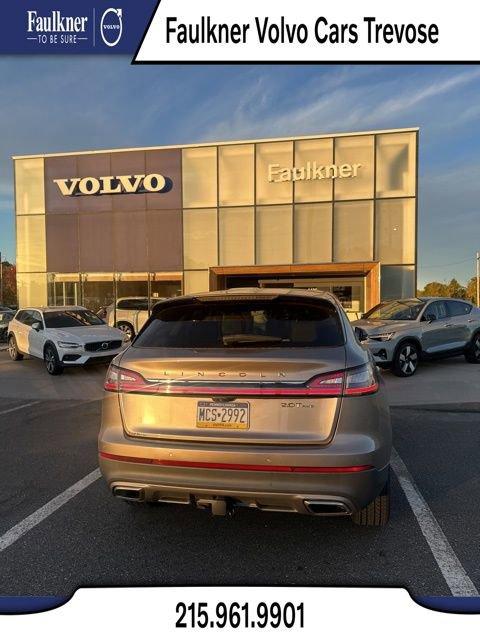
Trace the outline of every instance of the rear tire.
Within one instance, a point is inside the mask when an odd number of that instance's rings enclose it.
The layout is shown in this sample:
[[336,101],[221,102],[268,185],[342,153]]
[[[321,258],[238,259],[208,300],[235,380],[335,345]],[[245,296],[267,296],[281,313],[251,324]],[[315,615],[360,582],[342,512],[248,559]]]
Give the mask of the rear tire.
[[393,360],[392,366],[392,370],[395,375],[399,377],[409,377],[415,374],[418,367],[419,359],[420,355],[418,346],[413,342],[408,341],[403,343],[398,347]]
[[390,510],[390,477],[389,477],[381,493],[369,504],[366,507],[352,515],[352,519],[355,524],[365,526],[383,526],[387,524],[389,520]]
[[480,332],[473,335],[473,337],[465,352],[465,359],[468,363],[479,364],[480,362]]
[[9,337],[8,344],[8,350],[10,357],[12,361],[19,361],[23,359],[23,355],[18,351],[18,349],[15,337],[13,334]]
[[133,327],[130,323],[122,321],[118,321],[115,327],[123,331],[129,338],[131,342],[133,340],[135,336],[135,332]]
[[49,344],[44,348],[44,361],[47,372],[51,375],[59,375],[63,373],[63,367],[59,359],[58,354],[56,349],[53,345]]

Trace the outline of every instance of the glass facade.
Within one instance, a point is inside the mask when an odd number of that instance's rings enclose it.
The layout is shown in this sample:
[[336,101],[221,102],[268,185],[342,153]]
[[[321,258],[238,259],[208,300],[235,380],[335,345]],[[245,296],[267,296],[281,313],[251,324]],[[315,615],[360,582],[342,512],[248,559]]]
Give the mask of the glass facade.
[[[206,290],[215,285],[217,274],[226,273],[238,283],[258,283],[261,277],[274,278],[294,267],[297,279],[317,277],[355,308],[380,298],[414,294],[416,282],[417,130],[394,130],[378,132],[151,149],[15,158],[15,176],[17,227],[17,264],[20,305],[81,303],[94,307],[105,306],[117,297],[153,295],[161,297]],[[100,191],[92,195],[80,190],[84,178],[89,189],[97,180]],[[161,190],[152,189],[151,174],[165,177]],[[79,178],[75,193],[70,180]],[[65,181],[63,192],[58,182]]]

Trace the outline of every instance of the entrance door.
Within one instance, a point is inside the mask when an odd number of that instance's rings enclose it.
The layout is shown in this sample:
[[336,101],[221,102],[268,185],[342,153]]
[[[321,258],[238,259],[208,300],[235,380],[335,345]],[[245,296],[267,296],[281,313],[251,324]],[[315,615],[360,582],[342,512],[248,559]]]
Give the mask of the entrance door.
[[326,291],[332,293],[338,298],[345,310],[350,320],[354,320],[359,319],[361,315],[365,310],[365,277],[349,278],[340,278],[317,278],[271,279],[259,280],[259,287],[288,287],[312,290]]

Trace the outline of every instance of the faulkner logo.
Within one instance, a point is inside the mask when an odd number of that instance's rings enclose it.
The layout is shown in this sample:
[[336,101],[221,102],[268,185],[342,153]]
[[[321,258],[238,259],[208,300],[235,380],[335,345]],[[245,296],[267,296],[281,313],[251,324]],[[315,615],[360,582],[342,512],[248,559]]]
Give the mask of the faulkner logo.
[[49,15],[41,15],[35,10],[27,10],[27,40],[35,40],[40,44],[53,44],[74,45],[82,41],[88,40],[87,31],[89,18],[86,16],[79,16],[63,15],[60,10],[53,10]]
[[146,175],[144,174],[113,176],[58,179],[53,180],[57,185],[63,196],[96,195],[109,195],[125,193],[127,194],[144,193],[156,193],[169,191],[172,185],[172,181],[168,178],[156,173]]
[[121,38],[123,29],[122,14],[122,9],[108,8],[103,14],[100,23],[100,31],[103,42],[110,47],[117,45]]
[[335,164],[325,165],[321,165],[314,161],[312,162],[308,161],[303,167],[283,167],[279,164],[270,164],[268,167],[268,182],[288,182],[343,178],[354,178],[358,176],[358,171],[362,165],[357,163],[336,165]]

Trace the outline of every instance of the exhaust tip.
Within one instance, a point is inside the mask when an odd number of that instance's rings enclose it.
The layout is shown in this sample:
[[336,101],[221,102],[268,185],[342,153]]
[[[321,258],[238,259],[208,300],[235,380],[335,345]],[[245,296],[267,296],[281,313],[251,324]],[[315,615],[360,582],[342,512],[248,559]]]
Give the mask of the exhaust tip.
[[331,516],[340,515],[351,515],[351,511],[346,504],[340,501],[327,501],[305,500],[304,502],[305,506],[310,513],[317,515]]
[[113,495],[118,498],[125,500],[127,500],[139,502],[144,500],[144,494],[143,489],[137,488],[125,487],[117,486],[113,488]]

